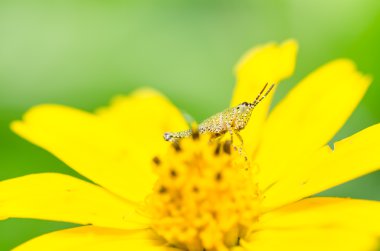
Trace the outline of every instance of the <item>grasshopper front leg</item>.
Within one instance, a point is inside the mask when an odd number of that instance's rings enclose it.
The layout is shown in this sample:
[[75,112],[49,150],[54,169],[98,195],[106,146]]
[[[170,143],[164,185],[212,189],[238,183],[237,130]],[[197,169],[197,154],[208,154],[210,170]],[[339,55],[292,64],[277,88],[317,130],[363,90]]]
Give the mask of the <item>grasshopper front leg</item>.
[[[240,155],[242,155],[245,159],[245,160],[249,159],[247,157],[247,155],[244,150],[244,143],[243,139],[239,133],[239,131],[234,129],[233,128],[232,126],[228,124],[227,127],[229,134],[230,132],[231,139],[231,143],[234,147],[234,149],[238,151]],[[234,142],[233,140],[234,136],[236,136],[240,142],[240,144],[241,145],[237,146],[232,143]]]

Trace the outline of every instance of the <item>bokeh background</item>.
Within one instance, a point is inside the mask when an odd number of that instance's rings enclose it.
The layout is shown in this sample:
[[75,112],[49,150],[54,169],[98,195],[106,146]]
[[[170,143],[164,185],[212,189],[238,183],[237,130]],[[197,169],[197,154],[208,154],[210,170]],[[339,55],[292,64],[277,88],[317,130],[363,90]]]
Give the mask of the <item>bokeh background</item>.
[[[233,66],[244,52],[254,45],[270,41],[281,41],[288,38],[296,38],[301,45],[295,75],[281,86],[276,96],[277,101],[304,76],[320,65],[339,57],[349,57],[356,61],[360,70],[373,75],[374,82],[365,98],[346,125],[335,138],[339,139],[380,121],[380,0],[323,0],[315,1],[293,0],[262,1],[244,0],[163,0],[159,1],[133,0],[128,1],[116,0],[101,1],[79,0],[0,0],[0,180],[36,172],[49,171],[76,174],[66,166],[48,153],[12,134],[9,129],[10,121],[17,119],[29,108],[39,103],[59,103],[91,111],[97,107],[106,105],[112,97],[118,94],[126,94],[141,86],[150,86],[158,89],[168,96],[175,104],[199,121],[228,106],[234,83]],[[7,250],[33,237],[49,231],[65,228],[72,224],[20,219],[0,221],[0,250]],[[326,192],[323,194],[380,200],[380,173],[377,172]]]

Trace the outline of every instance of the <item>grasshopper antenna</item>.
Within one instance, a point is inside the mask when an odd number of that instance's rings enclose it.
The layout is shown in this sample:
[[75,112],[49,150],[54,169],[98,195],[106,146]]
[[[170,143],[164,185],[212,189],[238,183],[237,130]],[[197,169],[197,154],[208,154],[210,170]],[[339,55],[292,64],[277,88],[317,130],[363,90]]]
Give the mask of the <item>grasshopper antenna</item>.
[[254,104],[258,101],[268,85],[268,83],[266,83],[256,98],[252,103],[253,104]]
[[274,88],[274,84],[271,85],[265,93],[266,94],[262,95],[267,87],[268,85],[268,83],[265,84],[265,85],[254,101],[252,102],[252,106],[254,107],[258,105],[273,89]]

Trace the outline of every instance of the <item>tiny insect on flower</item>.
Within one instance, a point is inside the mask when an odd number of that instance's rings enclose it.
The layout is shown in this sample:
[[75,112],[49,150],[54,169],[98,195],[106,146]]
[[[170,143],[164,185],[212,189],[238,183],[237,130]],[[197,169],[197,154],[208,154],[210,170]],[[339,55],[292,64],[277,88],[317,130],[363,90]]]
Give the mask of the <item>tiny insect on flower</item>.
[[[229,108],[208,118],[199,125],[198,130],[200,134],[210,134],[212,139],[215,139],[221,137],[228,132],[231,136],[231,142],[233,142],[233,136],[236,135],[240,142],[243,146],[243,140],[239,133],[239,132],[245,128],[249,121],[254,108],[270,93],[274,86],[274,84],[271,85],[264,95],[263,94],[267,87],[269,83],[266,83],[263,88],[252,103],[248,102],[244,102],[234,107]],[[192,135],[193,131],[191,128],[187,130],[178,132],[165,132],[163,136],[166,141],[174,142]]]

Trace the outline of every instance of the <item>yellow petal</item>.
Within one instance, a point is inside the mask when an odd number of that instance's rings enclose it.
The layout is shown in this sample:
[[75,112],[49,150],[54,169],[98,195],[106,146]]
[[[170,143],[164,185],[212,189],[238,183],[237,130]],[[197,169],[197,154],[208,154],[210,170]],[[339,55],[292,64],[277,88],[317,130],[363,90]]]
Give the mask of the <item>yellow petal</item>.
[[42,173],[29,175],[0,182],[0,219],[13,218],[29,218],[69,222],[81,224],[90,224],[98,226],[119,228],[126,229],[139,229],[146,228],[148,224],[147,219],[137,213],[136,205],[130,203],[93,184],[66,175],[55,173]]
[[[160,152],[165,145],[162,135],[166,128],[174,129],[183,120],[175,108],[171,108],[167,100],[160,95],[152,91],[141,91],[128,98],[124,98],[128,104],[129,110],[119,99],[109,110],[105,110],[98,116],[72,108],[56,105],[41,105],[33,108],[24,115],[23,121],[13,122],[11,127],[17,134],[52,153],[72,168],[96,183],[126,198],[133,200],[143,200],[150,191],[156,178],[151,171],[151,161],[154,152]],[[112,111],[124,108],[128,111],[125,113]],[[123,119],[124,123],[117,123]],[[139,120],[138,115],[142,116]]]
[[162,139],[164,132],[186,130],[188,126],[180,111],[164,97],[154,90],[148,89],[141,89],[128,96],[120,96],[115,98],[112,102],[110,107],[99,109],[97,113],[101,119],[103,119],[117,127],[122,128],[122,135],[118,135],[126,141],[131,143],[141,151],[142,151],[151,158],[165,149],[170,144]]
[[334,151],[328,146],[323,147],[312,155],[308,155],[298,161],[293,163],[293,166],[278,179],[271,184],[264,193],[263,206],[265,210],[278,207],[298,200],[323,191],[330,188],[361,176],[380,169],[380,123],[359,132],[352,136],[338,142],[334,144]]
[[310,199],[305,199],[300,201],[265,214],[260,219],[258,228],[263,229],[292,229],[315,228],[340,228],[350,230],[356,230],[373,234],[380,237],[380,202],[374,201],[337,198],[312,198]]
[[105,250],[120,251],[125,250],[163,251],[176,250],[167,248],[163,245],[166,244],[156,236],[152,231],[148,230],[133,231],[102,228],[91,226],[84,226],[86,227],[81,227],[58,231],[46,234],[31,240],[15,248],[14,251],[33,251],[52,250],[56,251],[79,250],[103,251]]
[[[231,107],[243,102],[252,102],[256,97],[266,83],[271,84],[277,84],[284,79],[288,78],[294,72],[298,44],[293,40],[289,40],[279,45],[274,43],[268,44],[251,50],[241,59],[236,68],[237,81],[231,103]],[[246,128],[241,133],[244,139],[245,146],[249,152],[254,150],[258,142],[263,122],[266,118],[270,103],[271,95],[257,107],[256,107],[252,118]]]
[[363,75],[357,71],[354,64],[349,60],[340,59],[332,62],[318,69],[307,77],[289,93],[287,97],[278,105],[270,115],[266,123],[260,146],[255,160],[260,168],[260,182],[262,187],[266,187],[276,181],[283,173],[288,171],[293,168],[295,161],[301,157],[312,153],[327,143],[343,125],[356,107],[365,93],[370,83],[370,78]]
[[359,231],[350,231],[338,229],[327,229],[323,228],[317,229],[296,229],[290,230],[276,229],[259,231],[252,236],[250,242],[241,241],[241,245],[248,251],[272,251],[276,250],[291,251],[335,251],[339,250],[350,251],[375,251],[378,244],[378,238],[361,232]]

